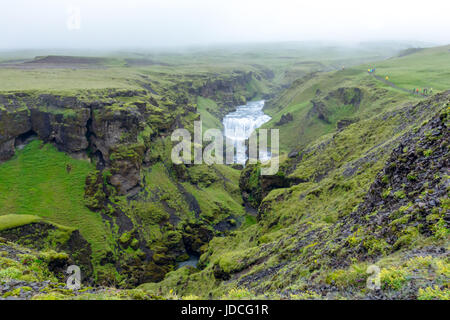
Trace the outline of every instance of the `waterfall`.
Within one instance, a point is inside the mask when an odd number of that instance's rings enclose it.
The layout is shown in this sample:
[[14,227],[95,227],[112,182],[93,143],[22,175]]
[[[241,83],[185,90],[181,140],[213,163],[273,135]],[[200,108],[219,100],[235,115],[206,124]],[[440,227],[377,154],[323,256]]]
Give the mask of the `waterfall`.
[[253,131],[271,119],[271,117],[265,114],[262,110],[264,106],[264,100],[259,101],[250,102],[245,105],[237,107],[236,111],[233,112],[226,115],[223,120],[224,132],[224,136],[232,142],[236,151],[234,159],[234,162],[245,165],[247,159],[247,155],[245,141],[249,138]]

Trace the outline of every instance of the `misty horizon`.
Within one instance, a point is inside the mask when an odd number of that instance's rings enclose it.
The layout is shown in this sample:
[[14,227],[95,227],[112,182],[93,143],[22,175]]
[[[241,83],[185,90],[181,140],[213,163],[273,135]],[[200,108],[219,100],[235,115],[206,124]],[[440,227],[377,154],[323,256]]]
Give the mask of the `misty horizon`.
[[188,3],[179,0],[169,1],[147,1],[135,0],[124,3],[117,1],[57,1],[53,0],[33,1],[19,0],[12,3],[0,3],[0,26],[4,31],[0,36],[0,50],[19,50],[36,48],[65,49],[75,48],[80,49],[170,48],[217,47],[228,45],[301,42],[305,43],[357,45],[361,43],[401,41],[423,45],[444,45],[450,42],[450,22],[446,17],[450,4],[437,1],[380,1],[376,3],[361,2],[352,0],[339,3],[324,0],[315,2],[269,1],[211,1],[195,0]]

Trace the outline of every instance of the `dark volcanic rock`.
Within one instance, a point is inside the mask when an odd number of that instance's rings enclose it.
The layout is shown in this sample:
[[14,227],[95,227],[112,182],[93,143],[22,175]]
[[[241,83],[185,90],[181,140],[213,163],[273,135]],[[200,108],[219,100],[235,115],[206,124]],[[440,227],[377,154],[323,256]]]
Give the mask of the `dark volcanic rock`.
[[[91,262],[91,256],[92,252],[90,244],[82,237],[78,230],[70,231],[65,231],[71,233],[65,242],[56,244],[52,249],[65,252],[69,255],[70,259],[61,261],[51,261],[49,266],[50,270],[61,273],[71,264],[79,265],[82,271],[83,281],[92,282],[93,268]],[[52,240],[49,240],[54,234],[58,232],[57,227],[49,223],[43,222],[38,222],[23,226],[0,231],[0,237],[19,244],[30,247],[37,250],[42,250],[46,248]]]
[[286,113],[288,114],[283,114],[280,119],[281,120],[277,122],[276,125],[283,125],[289,122],[293,121],[293,117],[291,113]]

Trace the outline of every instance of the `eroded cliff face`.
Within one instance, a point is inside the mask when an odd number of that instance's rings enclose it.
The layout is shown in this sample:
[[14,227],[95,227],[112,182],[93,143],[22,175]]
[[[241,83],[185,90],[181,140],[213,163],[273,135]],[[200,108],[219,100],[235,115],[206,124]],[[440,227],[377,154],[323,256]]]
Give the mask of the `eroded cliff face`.
[[[244,214],[237,186],[237,174],[231,169],[220,169],[197,166],[176,166],[170,162],[170,134],[177,128],[192,129],[193,121],[200,119],[194,102],[199,94],[218,101],[220,110],[216,110],[218,117],[227,109],[245,102],[246,97],[242,95],[248,83],[255,76],[251,73],[238,73],[228,77],[211,79],[203,77],[199,85],[179,81],[171,86],[157,88],[158,91],[114,89],[43,93],[34,91],[24,92],[10,92],[0,94],[0,163],[10,159],[31,140],[36,139],[55,145],[57,149],[75,158],[91,161],[97,168],[85,178],[84,205],[101,216],[105,231],[100,250],[95,243],[91,255],[85,255],[92,264],[87,281],[99,284],[132,287],[141,283],[159,281],[181,261],[188,259],[190,255],[201,255],[206,250],[208,242],[215,236],[226,234],[231,229],[236,228]],[[78,250],[89,252],[91,243],[81,241]],[[58,246],[58,250],[70,250]],[[23,228],[14,232],[19,234]]]
[[[150,99],[145,91],[121,90],[111,90],[100,94],[83,97],[77,95],[69,96],[54,94],[14,93],[0,95],[0,160],[5,161],[13,156],[17,147],[31,138],[35,137],[46,142],[54,143],[58,149],[78,158],[95,157],[101,167],[111,168],[114,172],[110,179],[111,184],[115,186],[120,194],[125,194],[139,184],[139,175],[140,163],[136,158],[120,156],[120,152],[128,145],[138,144],[138,136],[147,126],[146,120],[152,115],[152,108],[158,108],[150,103]],[[145,145],[141,142],[140,158],[142,159]],[[172,125],[169,121],[163,124],[164,130]],[[162,129],[157,127],[155,131]]]
[[2,151],[0,154],[0,159],[6,160],[14,155],[16,145],[20,143],[22,139],[28,136],[37,135],[41,140],[54,142],[60,149],[70,153],[76,153],[84,150],[89,146],[86,137],[87,128],[86,126],[87,122],[90,117],[90,111],[88,107],[80,103],[76,97],[63,97],[45,94],[35,96],[30,93],[11,93],[0,95],[0,102],[1,106],[0,111],[0,147]]
[[188,121],[196,118],[196,107],[191,103],[198,95],[218,101],[219,109],[212,111],[219,119],[238,105],[243,104],[257,93],[247,91],[247,87],[255,78],[261,78],[261,75],[250,72],[237,72],[223,77],[198,76],[187,82],[179,81],[170,88],[162,88],[160,97],[155,91],[152,95],[146,90],[125,90],[113,89],[67,93],[13,92],[0,94],[0,162],[10,159],[14,155],[16,148],[26,143],[29,139],[36,138],[56,145],[58,149],[78,158],[94,158],[99,169],[108,169],[111,173],[108,182],[116,188],[119,195],[133,195],[137,193],[140,180],[140,170],[143,162],[151,162],[149,154],[149,141],[155,137],[168,135],[175,127],[191,126]]
[[[61,281],[64,281],[64,274],[68,266],[75,264],[81,268],[82,282],[92,284],[93,268],[91,260],[92,256],[92,252],[90,244],[83,238],[78,230],[65,228],[43,221],[40,221],[0,231],[0,239],[6,240],[38,250],[45,250],[48,256],[53,254],[53,257],[49,263],[49,269],[55,274],[59,275]],[[67,253],[65,254],[57,254],[56,251]]]
[[[158,256],[140,230],[147,224],[141,221],[132,221],[126,213],[126,199],[134,196],[143,191],[144,185],[141,174],[143,166],[148,169],[151,164],[149,153],[154,140],[158,140],[172,131],[175,127],[188,125],[187,121],[199,117],[195,114],[196,108],[187,101],[176,105],[168,98],[156,99],[143,90],[104,90],[92,92],[78,92],[74,94],[44,94],[32,92],[21,93],[13,92],[0,95],[0,161],[5,161],[14,156],[16,150],[21,148],[32,139],[38,139],[53,144],[60,150],[76,158],[89,160],[96,164],[97,170],[86,178],[85,198],[87,207],[102,214],[104,220],[117,242],[99,261],[100,265],[111,264],[133,284],[145,281],[159,281],[171,267],[179,256],[187,255],[181,236]],[[116,280],[111,278],[110,274],[96,274],[100,283],[115,284]],[[86,273],[89,279],[93,274],[91,265]],[[130,255],[125,252],[132,247],[136,254]],[[88,263],[84,261],[87,266],[91,263],[90,255],[85,255]],[[22,229],[13,231],[17,235],[26,232]],[[36,238],[35,242],[45,244],[44,239]],[[57,247],[58,250],[69,250],[69,247]],[[89,245],[84,239],[85,249],[89,251]],[[120,207],[116,202],[125,197]],[[23,228],[35,228],[30,225]]]
[[213,77],[206,75],[192,75],[189,80],[180,82],[173,86],[171,90],[178,91],[182,90],[193,96],[199,96],[214,100],[220,107],[216,110],[211,110],[212,114],[219,119],[222,119],[226,114],[235,110],[237,106],[245,104],[259,95],[264,99],[268,99],[273,94],[259,92],[252,87],[253,84],[259,81],[270,79],[269,75],[262,73],[249,71],[249,72],[237,70],[228,75],[218,75]]

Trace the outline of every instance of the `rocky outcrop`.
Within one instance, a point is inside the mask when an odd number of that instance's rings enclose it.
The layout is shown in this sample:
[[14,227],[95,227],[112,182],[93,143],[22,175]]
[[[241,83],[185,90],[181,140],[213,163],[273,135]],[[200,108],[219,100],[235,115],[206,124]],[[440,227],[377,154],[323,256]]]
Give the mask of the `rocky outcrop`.
[[210,98],[215,97],[219,93],[227,97],[227,99],[222,103],[227,104],[235,104],[235,99],[233,96],[234,91],[239,87],[244,87],[252,80],[253,74],[252,72],[245,73],[244,72],[238,73],[236,75],[229,78],[221,79],[209,79],[200,87],[199,87],[195,93],[204,97],[208,97]]
[[87,130],[87,123],[90,117],[90,109],[88,105],[84,104],[75,97],[65,97],[46,94],[38,95],[23,93],[13,93],[0,96],[0,160],[6,160],[14,154],[16,141],[22,135],[31,134],[35,134],[41,139],[47,142],[53,142],[60,150],[74,154],[78,153],[87,149],[89,144],[86,138]]
[[190,222],[184,226],[183,241],[185,247],[188,253],[194,254],[200,256],[203,252],[204,246],[213,238],[214,234],[212,230],[208,226],[203,223],[199,222]]
[[58,227],[52,224],[44,222],[37,222],[22,226],[0,231],[0,237],[12,242],[39,250],[48,249],[50,248],[57,251],[65,251],[68,255],[68,259],[53,259],[49,266],[52,271],[57,271],[61,273],[65,269],[72,264],[76,264],[81,268],[82,274],[82,281],[92,283],[93,267],[91,261],[91,256],[92,252],[90,244],[82,237],[78,230],[59,229]]
[[357,119],[341,119],[337,121],[336,126],[339,131],[343,129],[353,123],[357,122],[359,120]]
[[176,84],[172,89],[176,92],[187,92],[193,96],[200,96],[214,100],[219,105],[219,109],[209,111],[221,120],[226,114],[235,110],[236,106],[246,104],[247,100],[250,100],[254,98],[256,93],[248,89],[248,85],[256,78],[261,78],[261,76],[265,76],[263,72],[261,75],[253,72],[233,71],[231,74],[196,76],[196,79]]
[[[145,91],[121,90],[109,92],[95,99],[82,99],[75,96],[65,96],[50,94],[15,93],[0,95],[0,161],[5,161],[14,155],[16,146],[22,141],[24,136],[33,135],[45,142],[54,143],[58,149],[76,157],[86,157],[88,152],[97,157],[101,167],[111,167],[113,172],[111,179],[111,184],[117,187],[119,194],[125,194],[139,184],[139,176],[140,162],[135,157],[123,156],[125,146],[137,144],[138,136],[145,126],[148,102],[144,102],[127,105],[123,102],[113,99],[139,97],[144,95]],[[144,151],[140,150],[140,160]]]
[[307,115],[308,118],[311,118],[316,117],[324,122],[329,124],[331,122],[328,118],[330,114],[330,113],[326,106],[324,102],[318,99],[314,99],[312,100],[311,101],[312,107],[309,111]]
[[327,100],[334,98],[335,98],[342,103],[342,104],[347,105],[359,106],[363,96],[362,90],[360,88],[356,87],[342,87],[330,92],[325,98]]
[[[350,105],[354,108],[358,108],[361,102],[363,97],[363,93],[361,89],[357,87],[342,87],[335,90],[329,92],[325,95],[317,88],[315,96],[311,101],[312,107],[309,111],[307,115],[308,118],[316,117],[329,125],[332,121],[330,120],[336,108],[339,108],[344,105]],[[346,122],[341,122],[337,127],[341,128],[349,123]]]
[[109,182],[118,190],[119,195],[128,194],[131,196],[140,190],[132,190],[137,188],[140,182],[140,171],[145,150],[144,145],[135,145],[133,146],[120,146],[113,149],[110,158],[110,163],[112,176],[109,178]]
[[280,119],[276,124],[278,126],[286,124],[292,121],[293,121],[293,117],[291,113],[286,113],[288,114],[283,114]]
[[393,151],[382,172],[379,173],[360,206],[344,220],[349,228],[353,225],[362,225],[368,234],[377,239],[384,239],[386,246],[385,250],[397,250],[409,244],[418,234],[428,237],[433,235],[437,237],[445,235],[445,230],[449,229],[450,217],[449,213],[445,208],[445,203],[448,199],[448,190],[450,183],[448,176],[448,170],[450,163],[448,147],[450,142],[450,135],[448,127],[448,110],[445,110],[433,118],[416,133],[412,133],[402,138],[399,145]]
[[269,193],[272,190],[280,188],[286,188],[304,181],[300,179],[288,177],[285,174],[282,167],[275,175],[260,175],[260,164],[250,164],[242,171],[240,176],[239,185],[242,195],[245,204],[249,205],[253,208],[257,209],[261,203],[261,202]]

